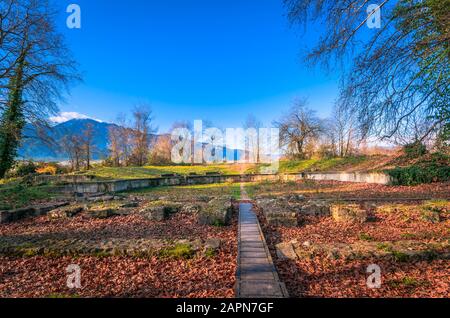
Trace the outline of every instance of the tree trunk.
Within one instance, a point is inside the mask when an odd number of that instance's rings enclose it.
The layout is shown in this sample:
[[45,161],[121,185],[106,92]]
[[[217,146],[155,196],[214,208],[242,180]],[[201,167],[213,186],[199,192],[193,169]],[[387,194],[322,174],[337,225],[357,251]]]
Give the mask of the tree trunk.
[[16,73],[12,79],[11,78],[9,99],[7,107],[0,121],[0,178],[4,178],[7,171],[13,166],[14,162],[20,142],[25,121],[22,109],[23,103],[22,99],[23,85],[23,77],[24,57],[22,57],[18,64]]

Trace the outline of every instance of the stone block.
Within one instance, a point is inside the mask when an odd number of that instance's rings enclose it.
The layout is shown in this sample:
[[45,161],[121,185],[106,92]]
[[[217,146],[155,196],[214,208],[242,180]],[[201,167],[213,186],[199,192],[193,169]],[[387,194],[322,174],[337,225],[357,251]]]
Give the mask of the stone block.
[[145,218],[151,221],[157,221],[159,222],[164,220],[168,218],[169,214],[166,209],[162,206],[158,207],[153,207],[147,208],[142,211],[141,212],[144,217]]
[[100,209],[92,209],[88,211],[88,215],[92,218],[103,219],[109,218],[116,215],[116,210],[112,208],[102,208],[104,209],[98,208]]
[[222,243],[221,239],[215,238],[208,238],[205,242],[205,248],[208,249],[215,251],[219,249],[222,244]]
[[0,211],[0,224],[2,224],[10,222],[10,212],[8,211]]
[[70,218],[74,217],[80,213],[84,210],[84,207],[79,205],[74,205],[76,206],[71,206],[60,208],[53,210],[48,213],[48,217],[52,219],[65,218]]
[[230,224],[233,212],[231,204],[231,198],[216,198],[203,208],[198,214],[198,223],[202,225],[206,225],[225,226]]
[[199,213],[202,209],[201,205],[195,204],[186,204],[188,205],[184,205],[181,209],[182,214],[183,213],[190,214],[195,214]]
[[261,199],[257,201],[258,206],[262,209],[267,221],[270,225],[278,226],[282,226],[293,227],[298,226],[297,214],[295,213],[286,201],[282,201],[273,199]]
[[[405,240],[407,241],[383,242],[369,242],[361,241],[349,244],[341,243],[317,243],[301,244],[296,241],[285,243],[277,244],[277,252],[289,259],[311,259],[317,256],[324,257],[335,260],[338,259],[350,260],[354,259],[379,258],[391,258],[397,261],[422,260],[426,260],[433,258],[445,259],[449,253],[450,242],[435,242],[427,243]],[[295,253],[295,255],[290,249],[291,245]]]
[[282,260],[287,260],[285,259],[293,260],[297,259],[297,256],[294,249],[293,244],[292,242],[284,242],[276,245],[276,249],[277,257]]
[[298,220],[295,214],[279,214],[278,216],[272,217],[266,217],[268,224],[276,226],[294,227],[298,226]]
[[172,214],[178,213],[182,209],[180,204],[173,203],[166,201],[153,201],[148,204],[140,211],[143,215],[146,218],[153,221],[162,221],[168,218]]
[[137,208],[139,207],[139,203],[137,202],[127,202],[122,204],[118,207],[127,209],[130,208]]
[[331,215],[330,208],[330,204],[325,201],[310,201],[300,207],[300,211],[301,215],[311,216],[322,217],[327,217]]
[[359,207],[358,205],[351,205],[336,204],[331,206],[331,212],[334,219],[338,222],[362,223],[366,222],[368,217],[367,212]]

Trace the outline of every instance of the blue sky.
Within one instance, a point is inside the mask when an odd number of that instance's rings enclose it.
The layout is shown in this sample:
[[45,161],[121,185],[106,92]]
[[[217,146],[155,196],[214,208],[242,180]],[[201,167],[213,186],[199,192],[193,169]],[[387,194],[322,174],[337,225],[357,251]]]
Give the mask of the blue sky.
[[[281,0],[130,0],[126,1],[110,0],[66,0],[57,2],[62,13],[58,23],[84,75],[84,82],[74,87],[65,104],[61,105],[61,112],[75,112],[106,121],[113,121],[120,112],[128,113],[138,102],[151,104],[160,131],[166,131],[174,121],[201,119],[210,120],[218,127],[239,127],[251,112],[267,125],[288,109],[296,97],[308,97],[311,107],[324,117],[328,114],[337,95],[338,75],[328,75],[318,68],[312,69],[303,63],[301,54],[305,46],[315,41],[319,34],[309,31],[306,37],[301,35],[298,29],[289,26]],[[72,3],[80,4],[82,12],[82,30],[72,30],[65,27],[65,7]]]

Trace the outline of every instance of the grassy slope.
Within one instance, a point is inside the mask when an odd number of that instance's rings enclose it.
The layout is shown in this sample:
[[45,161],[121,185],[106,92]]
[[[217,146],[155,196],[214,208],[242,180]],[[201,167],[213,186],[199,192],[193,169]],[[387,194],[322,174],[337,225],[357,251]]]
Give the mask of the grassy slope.
[[[110,167],[98,167],[86,173],[92,175],[103,178],[114,179],[134,179],[158,177],[162,174],[174,174],[187,175],[191,173],[202,174],[209,172],[218,172],[225,174],[259,173],[262,165],[224,164],[193,166],[185,165],[163,166],[127,167],[122,167],[118,168]],[[364,171],[373,170],[385,163],[388,157],[384,156],[363,156],[359,157],[340,158],[324,159],[294,160],[281,160],[279,173],[298,173],[306,171]]]
[[[279,173],[319,172],[334,171],[368,171],[376,169],[385,164],[390,158],[386,156],[360,156],[356,157],[340,158],[318,159],[296,160],[284,160],[280,161]],[[258,172],[257,168],[247,170],[250,172]]]
[[29,205],[31,201],[51,199],[52,195],[49,191],[48,187],[26,187],[18,185],[12,186],[5,186],[0,188],[0,210],[3,210],[17,208],[21,208]]
[[168,166],[156,166],[134,167],[121,167],[117,168],[113,167],[99,167],[87,172],[86,174],[93,175],[103,178],[116,179],[136,179],[157,177],[163,174],[174,174],[187,175],[191,173],[202,174],[210,172],[219,172],[225,174],[240,174],[243,166],[237,165],[219,164],[221,165],[189,166],[180,165]]

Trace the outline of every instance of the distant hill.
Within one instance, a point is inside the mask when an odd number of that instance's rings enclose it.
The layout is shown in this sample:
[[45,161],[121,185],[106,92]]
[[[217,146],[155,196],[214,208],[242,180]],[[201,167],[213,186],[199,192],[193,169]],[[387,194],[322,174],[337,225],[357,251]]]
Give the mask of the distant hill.
[[[24,136],[23,141],[18,153],[20,159],[30,159],[40,161],[63,161],[68,160],[67,156],[61,148],[64,136],[77,135],[81,134],[88,124],[92,125],[94,134],[93,144],[94,148],[93,156],[93,160],[98,160],[105,159],[108,155],[108,136],[110,127],[118,127],[114,124],[100,122],[90,119],[74,119],[54,126],[50,129],[46,128],[38,128],[28,123],[24,129]],[[237,150],[234,154],[234,159],[239,160],[244,154],[244,150]],[[153,142],[159,135],[150,135]],[[233,153],[235,150],[225,149],[229,153]]]
[[[39,129],[30,124],[26,125],[24,132],[24,137],[22,145],[19,151],[19,157],[24,159],[43,160],[67,160],[67,155],[62,152],[61,143],[64,136],[80,134],[88,124],[92,125],[94,139],[93,143],[95,150],[93,157],[94,160],[105,158],[108,152],[108,134],[109,128],[115,126],[114,124],[104,123],[89,119],[75,119],[56,125],[50,129]],[[38,137],[42,135],[46,138]]]

